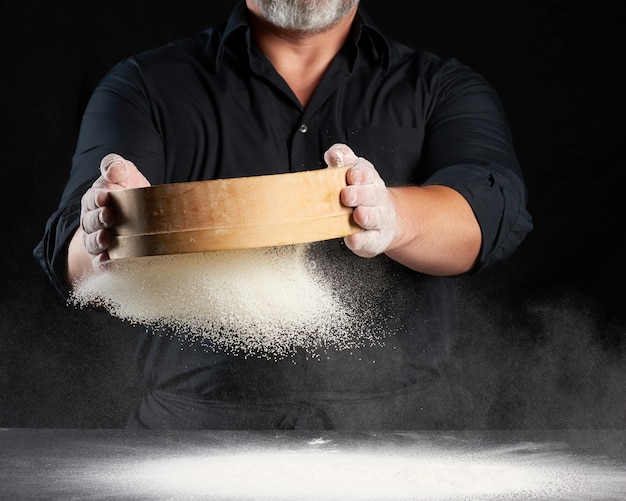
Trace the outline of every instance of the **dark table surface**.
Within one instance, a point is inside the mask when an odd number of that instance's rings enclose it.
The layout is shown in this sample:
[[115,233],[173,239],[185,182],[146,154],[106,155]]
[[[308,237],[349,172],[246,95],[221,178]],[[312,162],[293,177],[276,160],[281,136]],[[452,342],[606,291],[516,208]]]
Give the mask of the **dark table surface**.
[[400,499],[498,499],[626,500],[626,430],[521,431],[353,432],[262,432],[79,430],[55,429],[0,429],[0,499],[118,499],[122,500],[247,499],[368,499],[377,500]]

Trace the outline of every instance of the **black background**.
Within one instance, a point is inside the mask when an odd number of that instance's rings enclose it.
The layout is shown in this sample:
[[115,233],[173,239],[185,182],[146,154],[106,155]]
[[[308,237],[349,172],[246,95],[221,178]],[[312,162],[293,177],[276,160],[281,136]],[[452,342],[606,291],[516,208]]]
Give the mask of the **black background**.
[[[511,259],[478,276],[463,278],[460,289],[462,332],[449,374],[456,396],[448,425],[453,428],[623,428],[626,423],[624,340],[626,329],[625,166],[624,85],[619,74],[624,63],[622,2],[510,1],[469,1],[361,0],[391,37],[461,60],[482,73],[497,89],[509,114],[518,152],[526,175],[535,229]],[[122,427],[138,388],[132,360],[135,340],[134,328],[104,314],[71,309],[55,292],[32,257],[47,218],[55,209],[68,173],[80,116],[90,93],[105,71],[121,57],[194,33],[226,17],[234,1],[62,0],[52,1],[0,0],[0,114],[3,194],[0,205],[0,427]]]

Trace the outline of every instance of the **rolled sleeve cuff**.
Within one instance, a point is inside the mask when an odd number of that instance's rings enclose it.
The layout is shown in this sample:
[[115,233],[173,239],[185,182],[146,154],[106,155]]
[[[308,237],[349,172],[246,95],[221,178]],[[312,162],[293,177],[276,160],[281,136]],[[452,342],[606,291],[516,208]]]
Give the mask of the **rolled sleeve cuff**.
[[473,271],[478,271],[511,255],[531,230],[533,226],[531,216],[526,208],[527,195],[523,180],[509,170],[497,166],[455,165],[443,169],[433,174],[423,185],[443,185],[451,188],[458,192],[468,201],[479,223],[482,235],[481,252]]

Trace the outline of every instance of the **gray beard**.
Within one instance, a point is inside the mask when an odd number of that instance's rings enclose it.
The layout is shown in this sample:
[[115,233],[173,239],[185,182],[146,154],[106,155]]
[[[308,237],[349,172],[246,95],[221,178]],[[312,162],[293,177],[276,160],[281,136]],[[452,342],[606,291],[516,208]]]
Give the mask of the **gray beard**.
[[319,32],[333,25],[344,16],[357,4],[359,0],[254,0],[266,20],[277,27],[300,32]]

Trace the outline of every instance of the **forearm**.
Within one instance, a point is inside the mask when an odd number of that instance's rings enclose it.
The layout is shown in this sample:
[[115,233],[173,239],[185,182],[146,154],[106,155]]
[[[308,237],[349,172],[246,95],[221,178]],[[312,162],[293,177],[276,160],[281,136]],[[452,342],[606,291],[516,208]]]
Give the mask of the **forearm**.
[[464,197],[454,190],[445,186],[433,185],[422,187],[398,187],[389,189],[394,201],[397,217],[397,229],[395,238],[385,252],[389,257],[410,268],[423,273],[442,276],[459,274],[470,270],[478,258],[481,246],[481,232],[480,227],[471,207]]
[[87,251],[83,242],[83,230],[79,227],[71,239],[68,247],[67,264],[66,278],[71,287],[78,279],[93,271],[92,264],[92,257]]

